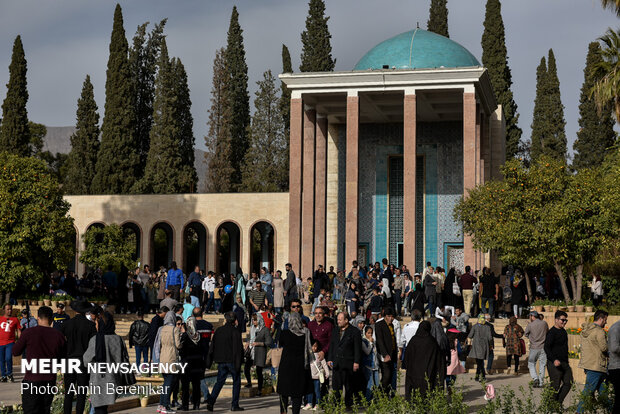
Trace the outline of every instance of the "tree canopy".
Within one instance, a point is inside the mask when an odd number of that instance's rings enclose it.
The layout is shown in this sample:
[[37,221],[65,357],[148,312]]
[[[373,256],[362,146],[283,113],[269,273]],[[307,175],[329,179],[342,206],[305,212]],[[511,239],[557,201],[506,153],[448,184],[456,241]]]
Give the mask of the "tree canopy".
[[599,170],[583,170],[572,176],[562,161],[543,155],[528,168],[522,162],[515,160],[508,161],[502,169],[503,180],[489,182],[470,191],[469,196],[460,202],[455,209],[455,217],[462,222],[464,232],[472,236],[476,248],[498,251],[502,262],[529,267],[547,268],[552,267],[559,273],[565,300],[571,300],[566,284],[566,279],[570,280],[574,300],[579,300],[581,293],[581,279],[584,265],[593,261],[598,251],[611,239],[618,237],[618,208],[608,206],[609,201],[620,199],[618,186],[613,184],[620,176],[616,173],[605,173]]
[[59,269],[65,269],[74,256],[75,243],[73,221],[67,214],[70,206],[63,198],[60,186],[43,161],[32,157],[21,157],[3,151],[0,155],[0,235],[0,282],[2,290],[13,291],[19,281],[30,287],[41,281],[43,274]]
[[95,226],[91,226],[84,236],[85,249],[80,254],[80,261],[88,266],[92,268],[99,268],[105,270],[110,266],[118,272],[122,265],[130,269],[135,267],[138,262],[131,257],[135,251],[135,235],[134,233],[125,233],[122,227],[117,224],[111,224],[103,227]]

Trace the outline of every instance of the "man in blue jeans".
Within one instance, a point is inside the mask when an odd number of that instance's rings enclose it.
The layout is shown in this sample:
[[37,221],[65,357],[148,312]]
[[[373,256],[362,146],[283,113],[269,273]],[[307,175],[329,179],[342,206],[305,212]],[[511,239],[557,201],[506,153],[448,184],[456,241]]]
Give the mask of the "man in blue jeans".
[[14,382],[13,375],[12,350],[16,340],[16,334],[20,329],[20,324],[18,319],[12,315],[12,305],[6,304],[4,307],[4,316],[0,316],[0,363],[1,377],[0,382]]
[[216,330],[211,343],[207,363],[207,368],[214,362],[218,364],[218,370],[217,381],[207,401],[207,411],[213,411],[213,407],[222,388],[229,374],[232,376],[233,384],[233,391],[231,407],[231,411],[243,411],[244,409],[239,406],[239,400],[241,384],[241,366],[243,359],[244,351],[241,334],[236,327],[237,319],[234,312],[230,311],[224,314],[225,320],[225,325]]
[[596,391],[600,396],[604,388],[604,381],[607,375],[608,353],[608,345],[606,336],[604,329],[607,321],[608,313],[602,310],[597,310],[594,315],[592,322],[586,324],[581,333],[581,357],[579,367],[585,370],[586,380],[581,399],[577,409],[579,413],[583,412],[583,407],[584,399],[593,398]]
[[149,360],[148,356],[149,350],[149,330],[150,326],[148,322],[144,321],[144,315],[141,309],[137,313],[138,320],[134,321],[130,327],[129,336],[129,347],[135,347],[136,353],[136,363],[139,365],[141,361],[148,364]]

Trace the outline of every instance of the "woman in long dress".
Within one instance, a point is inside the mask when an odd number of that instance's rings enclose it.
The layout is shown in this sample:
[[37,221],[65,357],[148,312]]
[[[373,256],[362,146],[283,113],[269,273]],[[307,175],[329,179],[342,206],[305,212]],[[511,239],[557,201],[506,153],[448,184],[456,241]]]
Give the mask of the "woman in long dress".
[[277,313],[282,313],[284,306],[285,301],[284,300],[284,283],[280,271],[277,271],[273,280],[274,307]]
[[288,329],[282,332],[280,338],[280,344],[283,349],[278,373],[277,392],[280,396],[280,413],[286,413],[290,397],[291,401],[293,414],[299,414],[301,407],[302,397],[313,391],[313,384],[310,369],[310,363],[313,356],[311,345],[310,333],[303,323],[300,314],[292,312],[289,317],[288,322]]

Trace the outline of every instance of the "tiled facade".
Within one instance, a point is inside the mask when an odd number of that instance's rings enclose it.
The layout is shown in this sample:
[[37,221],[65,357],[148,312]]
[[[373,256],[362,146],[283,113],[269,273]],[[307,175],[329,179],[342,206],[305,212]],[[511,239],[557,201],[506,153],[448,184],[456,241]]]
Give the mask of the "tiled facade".
[[[452,211],[462,194],[462,158],[461,122],[425,123],[418,123],[418,138],[417,153],[418,159],[416,217],[418,224],[416,228],[416,268],[421,269],[426,261],[431,261],[434,265],[447,266],[447,260],[444,256],[444,244],[458,245],[463,242],[461,226],[453,220]],[[402,186],[402,168],[394,168],[396,163],[390,163],[390,157],[402,155],[402,124],[362,124],[360,128],[359,171],[359,189],[360,195],[358,236],[359,244],[369,246],[368,261],[373,262],[388,256],[391,262],[396,263],[398,243],[402,243],[402,204],[398,207],[398,199],[392,200],[392,193],[399,187],[391,181],[397,179]],[[341,183],[345,179],[344,154],[339,154],[342,158],[340,173]],[[345,139],[345,127],[340,128],[340,139]],[[344,233],[344,223],[340,221],[339,235]],[[339,210],[345,210],[345,202],[340,202]],[[344,242],[344,237],[340,237],[339,250]],[[343,258],[339,253],[339,265]],[[398,192],[394,197],[403,197]],[[401,174],[396,179],[394,174]]]

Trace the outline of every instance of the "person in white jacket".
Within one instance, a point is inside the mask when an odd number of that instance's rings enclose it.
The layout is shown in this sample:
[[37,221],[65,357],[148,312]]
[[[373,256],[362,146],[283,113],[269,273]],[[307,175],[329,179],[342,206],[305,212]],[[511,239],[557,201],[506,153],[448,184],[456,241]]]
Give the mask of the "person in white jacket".
[[591,288],[593,306],[596,307],[600,306],[603,296],[603,292],[602,281],[600,276],[593,276]]

